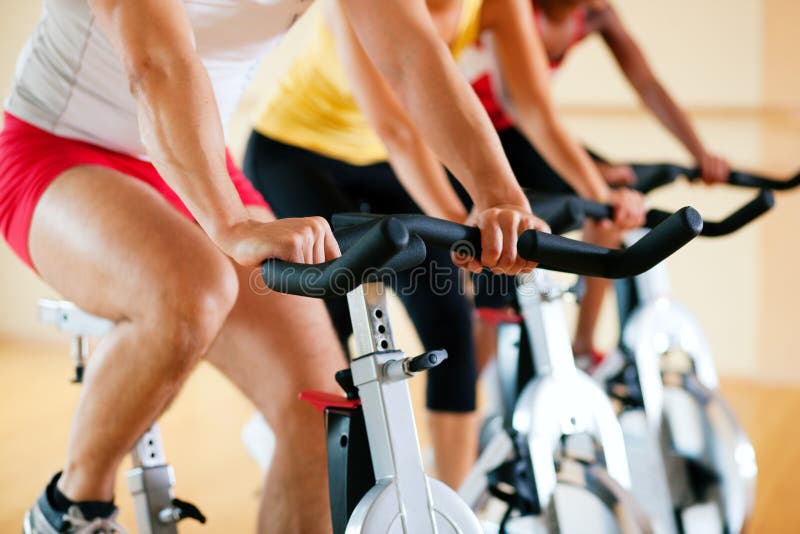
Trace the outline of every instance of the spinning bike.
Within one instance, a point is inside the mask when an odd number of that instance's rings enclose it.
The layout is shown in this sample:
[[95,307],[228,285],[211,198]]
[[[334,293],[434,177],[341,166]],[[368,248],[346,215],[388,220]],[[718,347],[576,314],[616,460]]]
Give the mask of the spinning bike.
[[[329,477],[334,533],[433,532],[483,532],[474,513],[454,491],[424,474],[406,380],[414,374],[439,363],[445,356],[441,351],[433,351],[414,358],[407,358],[394,347],[384,299],[383,274],[419,265],[425,257],[425,246],[451,247],[459,243],[467,243],[475,255],[480,253],[480,237],[476,229],[418,215],[379,216],[355,214],[333,218],[337,239],[345,252],[340,259],[318,266],[299,265],[270,260],[264,264],[263,273],[267,286],[281,292],[318,297],[347,294],[358,348],[349,368],[336,375],[346,397],[306,391],[302,396],[318,406],[325,414],[329,460]],[[586,248],[583,244],[560,237],[528,231],[519,239],[518,252],[528,260],[546,262],[551,268],[573,270],[580,264],[605,270],[609,263],[647,268],[650,264],[641,264],[642,255],[669,253],[696,235],[699,218],[692,212],[670,222],[624,257],[618,258],[613,251],[599,247]]]
[[[576,368],[561,302],[568,293],[552,279],[544,265],[533,273],[518,277],[517,293],[518,315],[497,314],[497,405],[490,411],[482,432],[483,450],[476,466],[459,492],[473,508],[483,508],[492,496],[509,503],[507,511],[497,528],[502,532],[653,532],[649,520],[630,490],[631,483],[622,432],[614,410],[603,389],[587,375]],[[644,271],[671,254],[699,233],[702,222],[694,209],[684,208],[659,226],[656,233],[624,252],[608,251],[602,264],[576,261],[557,270],[616,278]],[[531,200],[538,213],[548,213],[550,204],[569,206],[568,212],[581,215],[571,226],[582,223],[583,207],[574,197],[536,197]],[[555,231],[566,231],[571,227],[544,215]],[[591,245],[579,244],[580,252],[604,250]]]
[[[173,490],[175,479],[173,468],[167,463],[158,424],[154,423],[142,436],[131,451],[132,468],[126,475],[128,487],[134,502],[137,530],[138,534],[177,534],[177,522],[190,518],[205,524],[206,518],[194,504],[175,498]],[[114,322],[84,312],[70,302],[41,299],[38,304],[39,322],[55,326],[60,330],[73,335],[71,352],[75,371],[72,383],[82,383],[86,363],[89,356],[89,342],[91,337],[101,337],[113,330]]]
[[[732,411],[719,392],[717,374],[708,344],[697,320],[672,297],[666,266],[662,264],[638,276],[618,281],[616,285],[620,315],[621,334],[619,349],[600,370],[611,396],[617,400],[631,464],[634,488],[645,506],[659,520],[660,532],[671,533],[742,532],[754,504],[757,467],[753,448]],[[724,224],[705,226],[703,235],[711,237],[731,234],[773,207],[771,192],[761,191],[756,198],[735,212]],[[645,192],[672,182],[679,176],[697,176],[692,170],[669,165],[633,165],[634,170],[641,175],[637,186]],[[788,189],[800,184],[800,175],[785,182],[734,172],[730,178],[730,184],[746,187],[772,187]],[[642,233],[631,233],[627,242],[633,243]]]

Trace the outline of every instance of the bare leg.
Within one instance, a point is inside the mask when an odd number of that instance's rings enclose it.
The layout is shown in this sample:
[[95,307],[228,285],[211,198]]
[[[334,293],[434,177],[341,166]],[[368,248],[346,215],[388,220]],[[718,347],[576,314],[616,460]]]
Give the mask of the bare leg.
[[[573,350],[576,355],[588,354],[594,347],[594,335],[605,296],[611,285],[610,280],[602,278],[586,277],[586,290],[580,305]],[[584,241],[607,247],[617,247],[621,241],[620,233],[615,227],[603,224],[587,223],[584,228]]]
[[97,167],[77,167],[66,172],[47,189],[34,214],[29,242],[32,258],[43,279],[67,298],[89,312],[118,321],[115,330],[101,341],[89,364],[70,435],[65,470],[58,486],[71,500],[111,500],[117,465],[146,428],[156,419],[180,387],[191,369],[211,344],[234,303],[237,292],[237,281],[230,263],[196,227],[145,184],[108,169]]
[[489,362],[496,357],[497,349],[497,326],[491,323],[476,317],[473,320],[473,330],[475,339],[477,371],[478,377]]
[[429,428],[434,451],[437,474],[437,478],[454,489],[458,489],[468,474],[478,456],[479,426],[479,415],[475,412],[462,413],[429,411],[427,415]]
[[276,448],[267,477],[260,510],[259,533],[301,532],[306,533],[325,533],[331,530],[327,480],[325,439],[322,416],[308,405],[297,398],[300,391],[311,389],[340,392],[334,378],[335,371],[345,368],[347,364],[322,301],[273,293],[264,295],[252,289],[251,283],[258,280],[258,272],[239,268],[240,291],[238,299],[217,341],[208,356],[209,361],[219,369],[253,401],[276,435]]

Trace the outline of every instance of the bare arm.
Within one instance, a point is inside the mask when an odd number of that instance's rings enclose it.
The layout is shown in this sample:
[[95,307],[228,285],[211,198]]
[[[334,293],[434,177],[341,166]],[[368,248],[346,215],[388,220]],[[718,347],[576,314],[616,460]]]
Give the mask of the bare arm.
[[[181,198],[206,233],[226,253],[241,263],[252,264],[274,255],[286,259],[320,261],[327,254],[337,254],[338,250],[328,229],[319,222],[262,224],[251,219],[231,181],[226,166],[224,136],[210,79],[195,50],[192,31],[181,0],[90,0],[90,6],[115,47],[130,81],[130,90],[138,105],[139,124],[146,149],[159,173]],[[313,231],[301,240],[294,231],[284,232],[294,224],[296,228],[312,225]]]
[[513,101],[518,117],[518,125],[528,139],[542,154],[545,159],[581,196],[603,201],[608,199],[609,189],[593,162],[586,152],[570,135],[558,117],[550,95],[550,72],[545,48],[536,28],[529,0],[488,0],[484,3],[482,24],[485,29],[494,32],[498,60]]
[[463,184],[477,207],[471,220],[481,231],[481,261],[454,258],[455,263],[477,272],[483,265],[511,275],[535,266],[517,256],[516,245],[519,233],[531,228],[546,229],[546,224],[532,215],[528,201],[513,175],[497,135],[472,89],[459,72],[447,48],[437,34],[423,0],[340,0],[345,13],[370,60],[376,67],[431,148]]
[[727,162],[708,153],[685,113],[676,103],[653,72],[639,46],[628,32],[613,7],[607,3],[600,11],[593,13],[592,17],[597,19],[598,28],[620,68],[642,101],[653,114],[685,147],[703,169],[704,174],[716,181],[727,179],[728,169]]
[[469,85],[458,70],[446,46],[439,37],[422,0],[341,0],[344,11],[367,54],[429,145],[465,187],[479,209],[502,205],[518,206],[527,212],[529,205],[514,177],[492,125]]
[[390,162],[404,188],[425,213],[435,217],[461,222],[466,219],[466,210],[452,187],[441,163],[429,148],[387,84],[370,61],[352,30],[338,3],[330,3],[326,15],[336,40],[339,57],[350,80],[355,97],[362,111],[387,148]]

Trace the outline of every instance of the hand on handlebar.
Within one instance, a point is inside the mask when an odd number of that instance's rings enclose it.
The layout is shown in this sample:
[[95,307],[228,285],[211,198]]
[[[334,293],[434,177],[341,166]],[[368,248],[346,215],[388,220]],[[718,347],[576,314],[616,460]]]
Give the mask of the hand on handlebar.
[[610,191],[607,201],[614,209],[614,218],[613,222],[616,227],[621,230],[627,230],[641,227],[645,223],[645,219],[647,211],[644,194],[631,189],[623,188],[621,189],[615,189]]
[[729,163],[726,159],[710,153],[704,152],[697,162],[697,166],[700,170],[702,180],[706,185],[710,185],[728,182],[731,170]]
[[481,235],[481,257],[477,259],[467,259],[456,254],[452,255],[454,263],[473,272],[479,273],[484,266],[497,273],[516,274],[533,270],[537,265],[520,257],[517,253],[517,242],[519,237],[524,231],[532,229],[544,232],[550,232],[548,225],[525,208],[513,205],[500,205],[481,210],[474,210],[467,223],[479,227]]
[[606,182],[613,187],[625,187],[634,185],[637,181],[637,177],[631,166],[627,165],[621,165],[601,162],[597,162],[597,167]]
[[308,264],[317,264],[339,257],[341,253],[338,245],[326,220],[321,217],[283,219],[270,222],[249,220],[238,223],[228,229],[218,243],[221,249],[235,261],[243,266],[251,266],[259,264],[267,258],[276,258],[290,262]]

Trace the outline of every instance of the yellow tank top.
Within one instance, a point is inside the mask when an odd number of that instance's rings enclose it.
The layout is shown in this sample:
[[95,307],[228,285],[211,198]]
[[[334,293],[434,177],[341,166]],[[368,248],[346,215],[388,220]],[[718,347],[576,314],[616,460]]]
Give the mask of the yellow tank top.
[[[311,21],[311,33],[287,70],[272,89],[255,127],[259,133],[280,142],[302,148],[355,165],[367,165],[388,160],[388,156],[384,145],[369,125],[354,98],[349,81],[339,60],[333,35],[325,22],[322,6],[313,6],[308,15],[319,20]],[[481,0],[462,0],[462,11],[455,38],[450,49],[456,59],[463,49],[476,41],[479,33]]]

